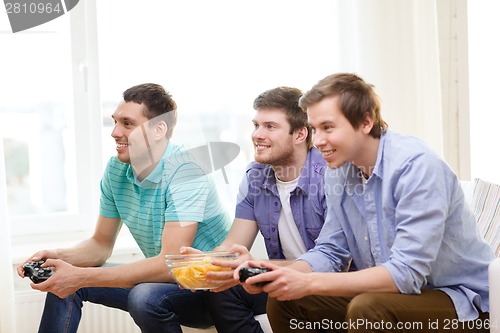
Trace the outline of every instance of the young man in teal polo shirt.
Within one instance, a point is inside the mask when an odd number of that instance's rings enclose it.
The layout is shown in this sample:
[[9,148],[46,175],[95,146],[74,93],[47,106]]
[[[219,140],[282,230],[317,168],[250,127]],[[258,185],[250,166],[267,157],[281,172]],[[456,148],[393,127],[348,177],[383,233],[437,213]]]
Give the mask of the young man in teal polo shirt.
[[[48,292],[39,332],[76,332],[81,316],[81,310],[84,300],[128,311],[142,332],[182,332],[180,326],[208,327],[213,323],[205,308],[202,293],[179,289],[168,273],[164,263],[164,255],[168,253],[178,253],[180,246],[190,246],[205,251],[211,250],[222,242],[227,235],[231,221],[219,200],[215,186],[211,179],[186,151],[169,141],[177,119],[176,104],[168,93],[158,84],[142,84],[124,91],[124,100],[117,108],[113,115],[115,126],[111,134],[116,142],[117,156],[110,158],[101,182],[100,213],[93,236],[71,248],[39,251],[26,261],[46,260],[45,266],[50,266],[55,272],[47,281],[32,285],[33,289]],[[129,264],[107,267],[101,267],[111,255],[115,241],[122,224],[126,225],[146,258]],[[21,265],[17,272],[24,278],[23,269]]]

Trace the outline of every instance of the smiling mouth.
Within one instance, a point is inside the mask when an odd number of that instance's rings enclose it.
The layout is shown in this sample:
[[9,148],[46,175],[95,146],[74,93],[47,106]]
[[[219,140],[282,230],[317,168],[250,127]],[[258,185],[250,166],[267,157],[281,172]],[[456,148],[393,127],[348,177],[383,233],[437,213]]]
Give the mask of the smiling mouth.
[[255,144],[255,150],[258,152],[260,152],[270,148],[270,146],[266,145],[259,144]]
[[327,158],[333,155],[333,153],[337,150],[332,149],[334,150],[327,150],[321,151],[322,154],[324,158]]
[[127,143],[117,143],[116,145],[117,149],[121,149],[126,148],[130,145]]

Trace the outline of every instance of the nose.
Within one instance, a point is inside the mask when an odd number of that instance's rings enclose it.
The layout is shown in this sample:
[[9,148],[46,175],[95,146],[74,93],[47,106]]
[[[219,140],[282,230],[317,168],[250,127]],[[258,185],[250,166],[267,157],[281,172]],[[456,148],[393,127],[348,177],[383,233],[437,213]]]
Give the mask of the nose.
[[115,124],[111,133],[111,136],[116,139],[117,138],[119,138],[123,136],[122,132],[119,127],[118,124]]
[[252,139],[260,139],[264,138],[262,127],[257,127],[257,129],[256,127],[252,133]]
[[320,147],[324,145],[325,143],[324,137],[323,136],[319,131],[315,131],[312,135],[312,137],[313,145],[316,147]]

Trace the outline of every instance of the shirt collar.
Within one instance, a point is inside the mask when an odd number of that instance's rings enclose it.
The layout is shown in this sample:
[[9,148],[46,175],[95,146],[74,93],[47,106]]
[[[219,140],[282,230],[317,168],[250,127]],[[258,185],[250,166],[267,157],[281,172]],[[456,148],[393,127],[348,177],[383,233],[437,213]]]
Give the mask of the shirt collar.
[[388,129],[381,134],[378,151],[377,154],[377,158],[375,166],[372,174],[377,176],[378,178],[382,179],[383,171],[383,161],[384,149],[386,140],[386,136],[389,135],[390,137],[390,133]]
[[[359,169],[355,166],[349,163],[349,165],[344,170],[346,173],[345,179],[345,184],[346,192],[351,196],[356,193],[362,193],[358,187],[359,186],[364,186],[361,173]],[[387,131],[381,134],[379,145],[377,153],[377,157],[375,165],[372,174],[366,183],[370,182],[373,177],[378,177],[376,178],[382,179],[383,169],[383,154],[386,140],[386,136],[389,132]]]

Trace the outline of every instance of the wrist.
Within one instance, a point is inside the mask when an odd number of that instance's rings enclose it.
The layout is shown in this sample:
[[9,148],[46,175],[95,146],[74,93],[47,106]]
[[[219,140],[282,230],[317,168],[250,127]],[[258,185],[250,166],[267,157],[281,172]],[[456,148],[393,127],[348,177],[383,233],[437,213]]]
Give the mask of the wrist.
[[307,295],[324,295],[325,283],[324,275],[322,278],[321,273],[317,273],[311,272],[313,273],[306,273],[309,277],[309,283],[306,285]]

